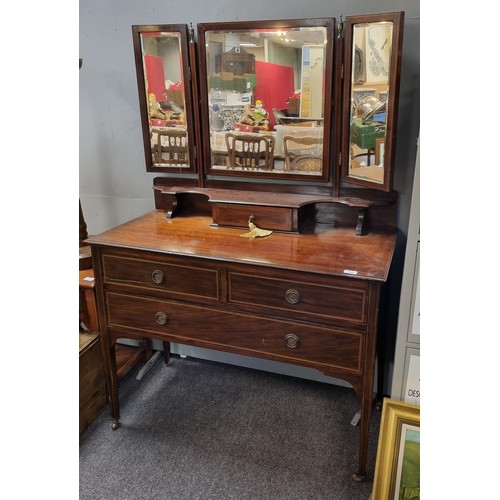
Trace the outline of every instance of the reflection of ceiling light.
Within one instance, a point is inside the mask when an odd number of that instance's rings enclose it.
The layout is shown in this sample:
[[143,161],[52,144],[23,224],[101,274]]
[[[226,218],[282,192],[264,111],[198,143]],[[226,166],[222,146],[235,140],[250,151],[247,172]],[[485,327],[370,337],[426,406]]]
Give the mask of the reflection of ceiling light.
[[247,47],[257,47],[257,45],[253,43],[239,43],[240,46]]

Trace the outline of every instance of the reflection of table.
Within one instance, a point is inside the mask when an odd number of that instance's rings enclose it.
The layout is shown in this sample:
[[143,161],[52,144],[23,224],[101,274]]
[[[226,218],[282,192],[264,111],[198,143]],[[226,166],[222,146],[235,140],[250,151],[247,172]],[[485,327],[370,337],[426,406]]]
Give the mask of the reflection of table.
[[351,145],[351,162],[349,170],[349,176],[356,178],[368,180],[382,184],[384,177],[384,169],[382,164],[382,166],[374,164],[375,154],[375,150],[371,148],[363,150],[355,145]]
[[279,124],[284,125],[295,125],[309,123],[314,123],[318,126],[322,126],[323,122],[323,118],[314,118],[300,117],[284,116],[279,118]]

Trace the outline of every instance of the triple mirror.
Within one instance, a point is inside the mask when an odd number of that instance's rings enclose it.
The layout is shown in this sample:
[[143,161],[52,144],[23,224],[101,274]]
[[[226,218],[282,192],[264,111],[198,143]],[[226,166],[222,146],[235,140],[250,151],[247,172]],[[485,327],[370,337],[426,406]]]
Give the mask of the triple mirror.
[[284,185],[305,185],[328,186],[333,195],[338,192],[340,184],[356,184],[386,191],[392,190],[392,170],[402,32],[403,13],[388,13],[347,18],[344,51],[341,31],[336,35],[334,18],[198,24],[198,41],[194,44],[194,30],[182,25],[132,26],[134,43],[147,171],[171,173],[198,182],[272,182]]

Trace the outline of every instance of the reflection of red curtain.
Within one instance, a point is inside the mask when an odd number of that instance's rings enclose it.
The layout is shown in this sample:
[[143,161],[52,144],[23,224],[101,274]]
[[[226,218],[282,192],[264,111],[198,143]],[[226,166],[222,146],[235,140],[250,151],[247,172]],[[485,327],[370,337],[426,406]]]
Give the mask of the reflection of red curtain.
[[151,55],[145,55],[146,76],[147,82],[147,92],[155,94],[157,102],[165,101],[165,90],[166,92],[165,84],[164,67],[162,58]]
[[273,108],[281,109],[288,108],[287,100],[294,94],[294,70],[292,67],[259,61],[256,61],[256,83],[255,100],[261,100],[265,109],[269,114],[272,130],[275,124],[273,113]]

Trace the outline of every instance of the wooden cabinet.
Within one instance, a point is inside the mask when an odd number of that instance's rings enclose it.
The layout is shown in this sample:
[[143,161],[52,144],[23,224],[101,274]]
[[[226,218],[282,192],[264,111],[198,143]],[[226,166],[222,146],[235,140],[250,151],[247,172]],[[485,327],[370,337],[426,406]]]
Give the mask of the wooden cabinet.
[[98,417],[105,407],[106,401],[105,374],[100,336],[98,332],[79,333],[79,430],[80,434]]
[[275,233],[264,239],[241,238],[242,230],[237,228],[214,227],[209,216],[188,216],[168,219],[164,210],[157,210],[90,239],[93,251],[103,338],[106,364],[109,375],[113,427],[118,427],[120,415],[114,349],[117,338],[152,339],[191,345],[311,367],[323,373],[349,382],[361,399],[361,428],[358,476],[365,475],[368,432],[373,395],[373,371],[380,295],[388,274],[396,239],[395,231],[373,231],[362,237],[356,236],[352,228],[341,228],[320,224],[302,233]]
[[217,73],[222,73],[224,72],[236,75],[255,74],[255,55],[247,52],[239,46],[227,52],[220,54],[216,57],[216,69]]

